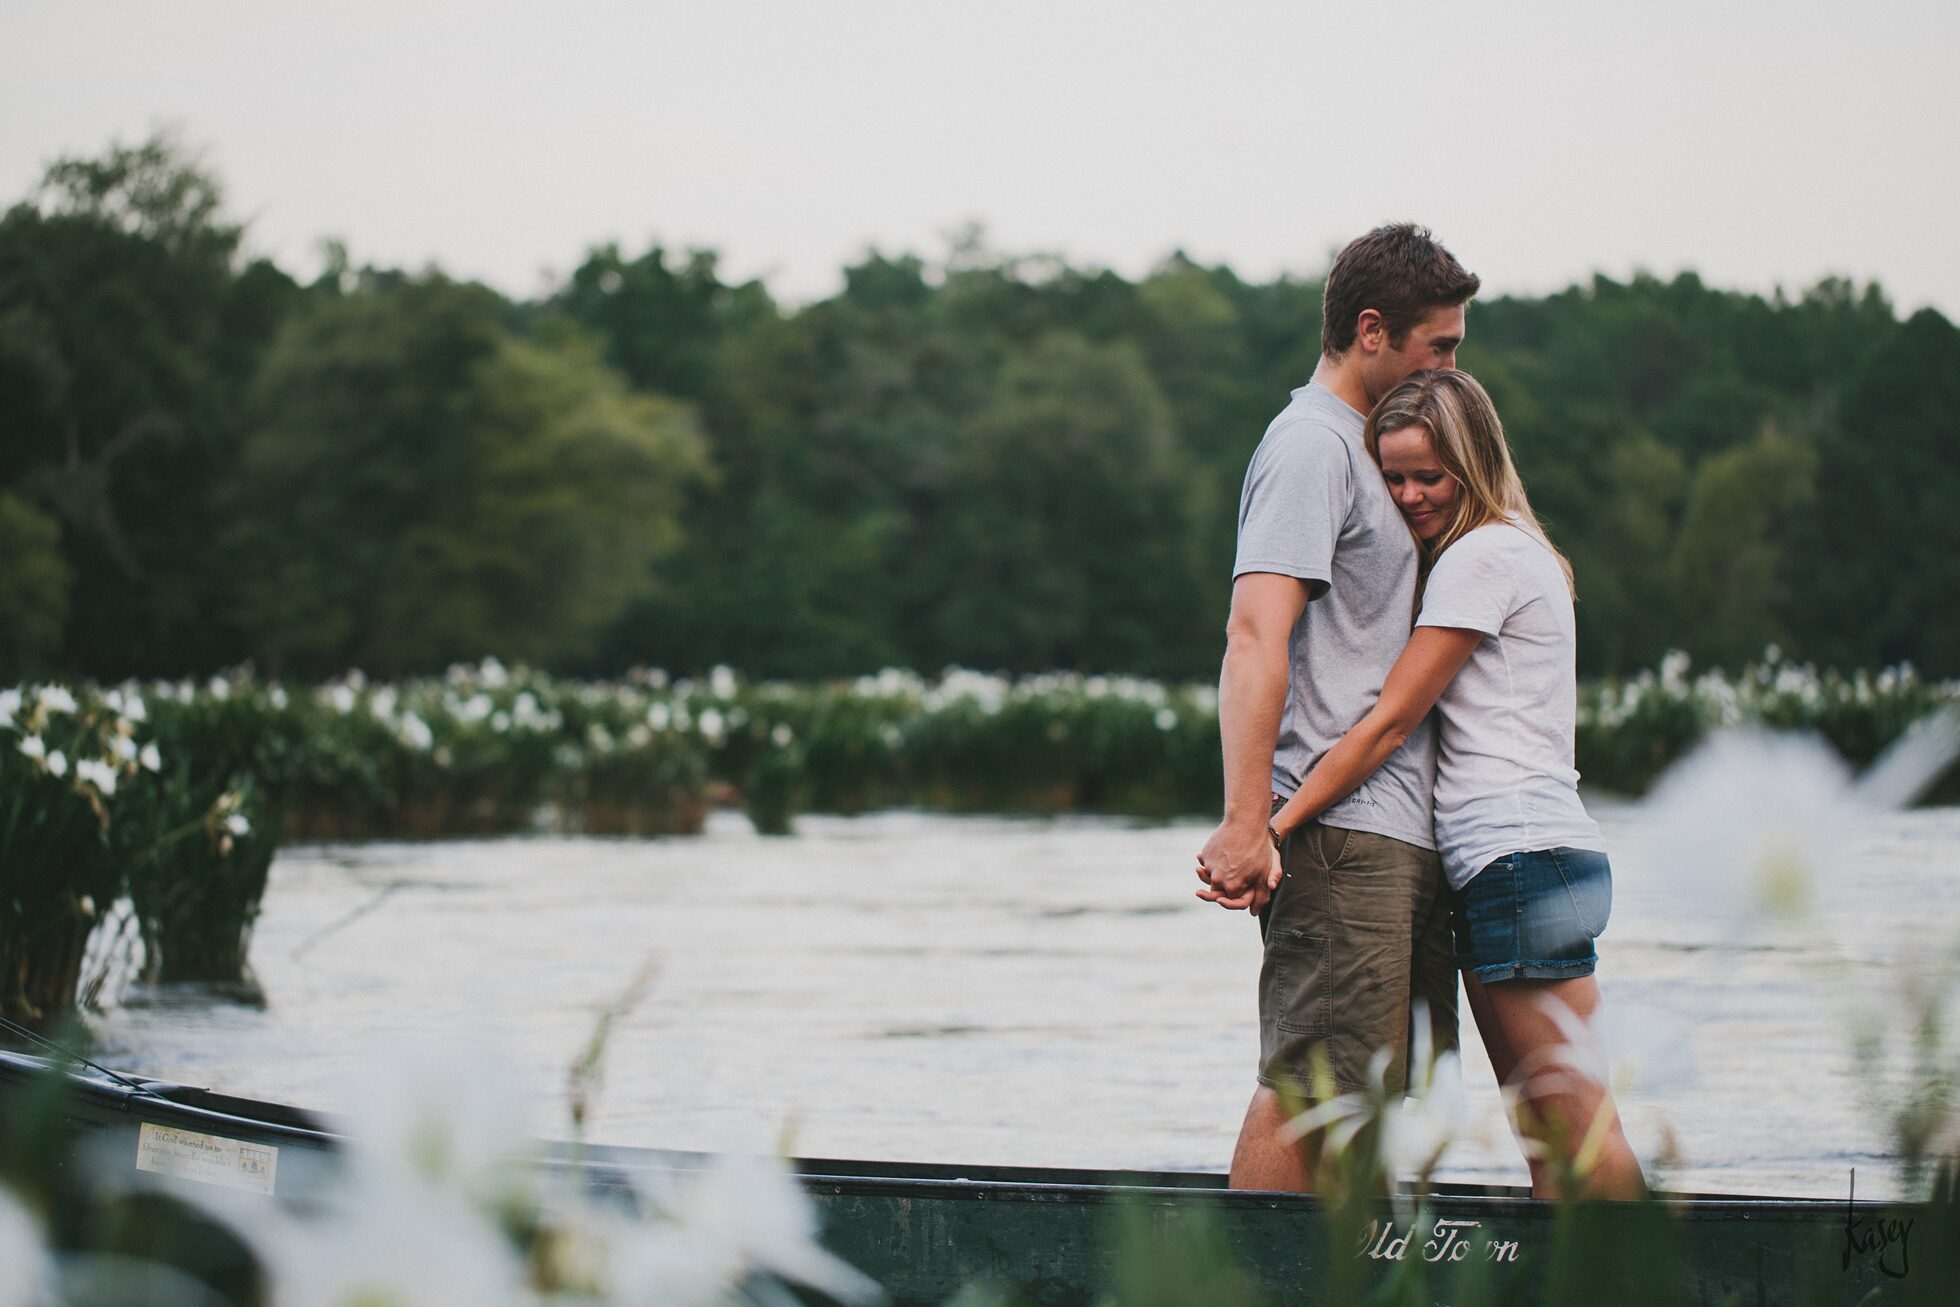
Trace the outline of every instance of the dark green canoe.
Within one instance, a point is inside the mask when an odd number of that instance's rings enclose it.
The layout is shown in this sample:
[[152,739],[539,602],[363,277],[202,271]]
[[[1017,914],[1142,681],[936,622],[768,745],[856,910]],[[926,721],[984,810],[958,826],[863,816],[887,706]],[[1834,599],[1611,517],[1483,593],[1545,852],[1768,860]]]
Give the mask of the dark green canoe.
[[[1181,1301],[1164,1281],[1197,1268],[1238,1267],[1262,1301],[1307,1304],[1326,1301],[1341,1287],[1399,1275],[1418,1286],[1409,1300],[1445,1303],[1475,1289],[1488,1301],[1642,1301],[1711,1304],[1960,1302],[1955,1272],[1960,1208],[1949,1202],[1900,1206],[1864,1202],[1681,1194],[1647,1205],[1601,1204],[1563,1210],[1508,1189],[1445,1185],[1426,1196],[1374,1203],[1339,1240],[1330,1208],[1312,1197],[1228,1190],[1219,1175],[802,1159],[795,1163],[822,1216],[827,1246],[880,1281],[897,1303],[939,1304],[977,1280],[1029,1304],[1087,1304],[1144,1276],[1155,1277],[1154,1301]],[[73,1131],[58,1165],[99,1173],[106,1167],[268,1195],[269,1200],[302,1204],[333,1181],[341,1136],[311,1112],[140,1078],[64,1069],[55,1109]],[[544,1145],[544,1166],[576,1169],[591,1188],[630,1199],[639,1176],[699,1168],[703,1155],[648,1149]],[[49,1062],[0,1051],[0,1125],[48,1100]]]

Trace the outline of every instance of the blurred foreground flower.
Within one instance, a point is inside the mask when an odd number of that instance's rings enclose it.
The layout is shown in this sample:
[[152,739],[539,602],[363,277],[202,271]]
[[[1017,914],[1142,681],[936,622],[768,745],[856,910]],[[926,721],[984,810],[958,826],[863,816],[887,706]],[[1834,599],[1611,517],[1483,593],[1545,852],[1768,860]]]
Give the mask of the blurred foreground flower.
[[[1538,1003],[1559,1029],[1561,1042],[1542,1049],[1519,1065],[1511,1083],[1501,1087],[1515,1137],[1528,1157],[1548,1160],[1569,1155],[1571,1177],[1582,1181],[1591,1175],[1607,1143],[1616,1115],[1614,1100],[1632,1093],[1663,1093],[1692,1085],[1698,1073],[1685,1020],[1653,1008],[1600,1006],[1589,1022],[1564,1002],[1547,994]],[[1584,1092],[1577,1081],[1602,1086],[1608,1092],[1570,1154],[1562,1154],[1557,1139],[1548,1136],[1549,1122],[1534,1117],[1531,1101],[1542,1096]],[[1672,1132],[1663,1127],[1660,1156],[1671,1157],[1676,1147]]]
[[54,1278],[54,1267],[45,1250],[44,1236],[39,1223],[4,1185],[0,1185],[0,1307],[35,1307],[55,1301],[51,1290]]
[[522,1099],[509,1079],[508,1063],[482,1053],[421,1048],[401,1055],[374,1059],[367,1074],[350,1087],[349,1140],[343,1181],[324,1211],[304,1218],[275,1218],[250,1231],[270,1274],[276,1307],[419,1307],[454,1303],[495,1304],[527,1302],[521,1257],[504,1231],[506,1217],[523,1209],[532,1184]]
[[1764,915],[1789,922],[1810,914],[1826,873],[1841,862],[1848,842],[1872,814],[1906,807],[1960,755],[1960,710],[1949,708],[1921,720],[1899,738],[1859,779],[1819,736],[1746,730],[1719,731],[1661,777],[1647,800],[1645,869],[1676,903],[1693,904],[1697,913],[1729,928]]
[[615,1251],[611,1281],[613,1303],[635,1307],[707,1307],[730,1300],[755,1276],[809,1286],[841,1302],[879,1301],[884,1295],[873,1281],[819,1245],[817,1212],[781,1158],[728,1156],[677,1183],[670,1192],[653,1196],[661,1217],[645,1225]]
[[1292,1119],[1284,1132],[1296,1142],[1325,1129],[1327,1149],[1337,1158],[1346,1153],[1364,1129],[1378,1123],[1380,1162],[1390,1183],[1400,1176],[1414,1176],[1418,1188],[1424,1188],[1449,1149],[1462,1134],[1468,1120],[1460,1057],[1453,1049],[1436,1055],[1427,1010],[1419,1005],[1412,1013],[1413,1035],[1406,1095],[1387,1089],[1387,1073],[1392,1060],[1390,1050],[1378,1049],[1370,1063],[1368,1089],[1332,1097]]
[[1572,1074],[1604,1086],[1616,1095],[1628,1093],[1662,1093],[1692,1086],[1698,1073],[1685,1019],[1658,1009],[1624,1005],[1602,1005],[1589,1023],[1557,998],[1546,996],[1539,1003],[1559,1028],[1563,1042],[1545,1052],[1536,1065],[1519,1068],[1528,1077],[1544,1076],[1556,1079]]
[[[301,1214],[241,1205],[231,1196],[205,1199],[213,1211],[238,1226],[268,1271],[270,1307],[502,1307],[506,1304],[620,1304],[701,1307],[732,1303],[794,1303],[784,1284],[805,1285],[843,1303],[882,1299],[878,1285],[821,1247],[816,1210],[785,1162],[773,1156],[719,1158],[697,1173],[654,1173],[637,1216],[612,1197],[584,1190],[572,1172],[540,1165],[507,1063],[480,1053],[425,1050],[375,1064],[382,1068],[354,1088],[343,1179],[319,1208]],[[0,1219],[0,1255],[6,1252],[4,1219]]]

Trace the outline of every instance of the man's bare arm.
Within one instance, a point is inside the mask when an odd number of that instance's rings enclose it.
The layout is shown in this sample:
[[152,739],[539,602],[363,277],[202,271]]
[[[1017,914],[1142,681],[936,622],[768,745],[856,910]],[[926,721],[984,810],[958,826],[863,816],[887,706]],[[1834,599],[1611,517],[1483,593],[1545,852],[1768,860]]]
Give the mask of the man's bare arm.
[[1309,600],[1308,582],[1276,573],[1246,573],[1235,579],[1220,686],[1219,716],[1224,767],[1225,809],[1223,819],[1198,855],[1198,874],[1208,887],[1203,897],[1241,900],[1255,912],[1264,906],[1273,852],[1266,830],[1271,813],[1271,768],[1288,688],[1288,657],[1291,634]]

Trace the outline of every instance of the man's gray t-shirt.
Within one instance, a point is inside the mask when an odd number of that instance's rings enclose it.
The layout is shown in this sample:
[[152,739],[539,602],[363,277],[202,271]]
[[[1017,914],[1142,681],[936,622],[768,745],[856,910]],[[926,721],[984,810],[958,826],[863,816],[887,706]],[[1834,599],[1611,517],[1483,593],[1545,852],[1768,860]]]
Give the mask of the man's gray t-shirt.
[[[1416,545],[1363,442],[1364,417],[1317,382],[1293,392],[1292,402],[1272,421],[1250,463],[1242,494],[1234,577],[1253,572],[1281,573],[1308,581],[1314,595],[1290,635],[1288,692],[1273,760],[1273,792],[1290,797],[1316,761],[1370,710],[1411,632],[1417,571]],[[1382,834],[1433,850],[1432,792],[1437,754],[1433,724],[1426,718],[1397,752],[1349,797],[1330,807],[1320,818],[1327,826]]]

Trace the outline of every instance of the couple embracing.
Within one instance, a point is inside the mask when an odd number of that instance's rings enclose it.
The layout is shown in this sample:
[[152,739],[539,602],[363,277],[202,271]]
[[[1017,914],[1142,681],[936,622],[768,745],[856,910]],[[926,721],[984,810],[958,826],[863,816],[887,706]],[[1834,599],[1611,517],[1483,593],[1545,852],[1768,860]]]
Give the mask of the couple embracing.
[[1226,815],[1199,855],[1200,898],[1257,914],[1265,947],[1259,989],[1261,1071],[1231,1163],[1234,1188],[1311,1189],[1311,1164],[1285,1127],[1322,1066],[1339,1093],[1365,1090],[1376,1050],[1388,1050],[1387,1088],[1401,1090],[1418,1007],[1439,1050],[1456,1044],[1458,971],[1492,1064],[1544,1145],[1530,1160],[1534,1195],[1555,1196],[1583,1139],[1591,1137],[1587,1192],[1596,1197],[1637,1197],[1645,1187],[1605,1086],[1579,1076],[1541,1074],[1599,1003],[1594,942],[1610,912],[1610,872],[1602,838],[1577,794],[1574,593],[1570,566],[1548,539],[1528,503],[1493,405],[1479,383],[1453,366],[1478,280],[1422,228],[1398,224],[1367,233],[1340,252],[1326,280],[1321,357],[1312,379],[1269,426],[1244,481],[1219,711],[1225,768]]

